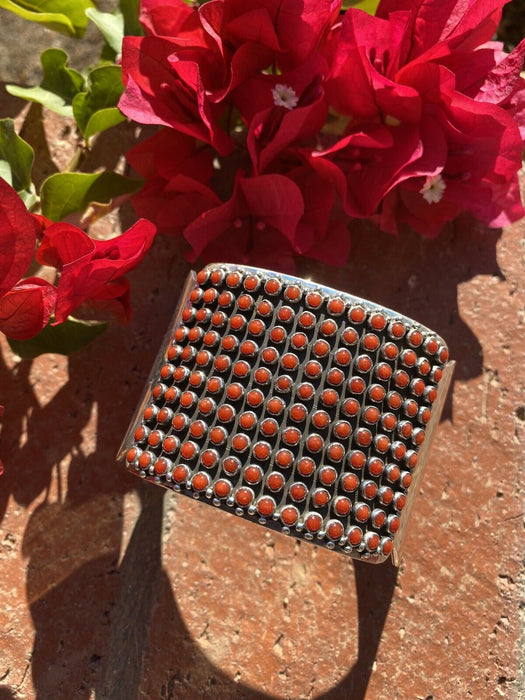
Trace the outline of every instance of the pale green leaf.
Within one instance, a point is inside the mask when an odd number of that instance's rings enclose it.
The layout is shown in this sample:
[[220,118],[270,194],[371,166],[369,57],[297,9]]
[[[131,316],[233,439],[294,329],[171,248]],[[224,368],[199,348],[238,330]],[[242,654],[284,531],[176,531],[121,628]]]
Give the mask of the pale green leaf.
[[76,95],[73,101],[73,113],[79,127],[87,140],[97,132],[110,128],[126,119],[116,107],[123,91],[123,86],[120,66],[112,65],[105,65],[94,69],[88,76],[88,90]]
[[98,28],[106,41],[116,54],[121,54],[122,40],[124,36],[124,17],[120,11],[115,12],[115,14],[100,11],[95,8],[87,8],[86,14],[94,23]]
[[61,221],[71,214],[78,212],[82,212],[92,203],[108,204],[115,198],[136,192],[142,185],[143,181],[123,176],[113,172],[103,172],[101,173],[59,173],[52,175],[43,182],[40,193],[42,211],[43,215],[54,221]]
[[34,152],[31,146],[19,136],[16,133],[13,120],[8,118],[0,119],[0,176],[11,184],[16,191],[27,190],[31,189],[31,171],[34,160]]
[[52,48],[44,51],[41,55],[41,61],[43,69],[43,78],[40,86],[25,88],[13,85],[7,85],[6,90],[13,95],[31,101],[40,103],[49,109],[63,116],[73,116],[71,104],[75,95],[83,89],[84,79],[80,73],[68,67],[68,57],[66,52],[61,49]]
[[85,129],[84,135],[87,141],[95,134],[106,130],[120,123],[125,120],[125,116],[120,111],[117,107],[112,107],[98,110],[90,117]]
[[0,0],[0,8],[8,10],[27,20],[35,22],[60,33],[79,38],[83,36],[88,23],[88,19],[85,13],[88,8],[95,7],[90,0]]

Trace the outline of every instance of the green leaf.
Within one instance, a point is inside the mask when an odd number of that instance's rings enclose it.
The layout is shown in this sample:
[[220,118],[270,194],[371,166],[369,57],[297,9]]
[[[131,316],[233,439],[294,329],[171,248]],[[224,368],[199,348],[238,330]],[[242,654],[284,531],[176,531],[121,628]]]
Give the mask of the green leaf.
[[126,177],[113,172],[89,173],[58,173],[50,176],[43,182],[40,193],[42,211],[43,215],[54,221],[61,221],[72,213],[84,211],[91,203],[101,203],[106,204],[116,197],[136,192],[142,186],[142,180]]
[[18,192],[31,189],[31,171],[34,160],[34,152],[31,146],[19,136],[16,133],[13,120],[8,118],[0,119],[0,176],[10,184]]
[[7,85],[6,90],[13,95],[31,101],[37,102],[45,106],[49,109],[63,116],[74,116],[71,105],[74,97],[84,87],[84,78],[80,73],[68,67],[68,54],[61,49],[51,48],[44,51],[41,55],[41,61],[43,69],[43,78],[39,87],[25,88],[13,85]]
[[144,34],[142,26],[139,21],[139,4],[140,0],[119,0],[119,9],[123,16],[124,20],[124,35],[141,36]]
[[103,333],[109,324],[105,322],[84,321],[70,317],[64,323],[54,326],[48,324],[41,332],[31,339],[23,341],[8,339],[9,344],[14,352],[23,359],[32,359],[44,353],[53,353],[65,355],[69,355],[81,349]]
[[87,8],[86,13],[87,17],[93,21],[104,37],[106,41],[116,54],[121,54],[122,40],[124,36],[124,17],[120,11],[115,12],[115,14],[100,11],[95,8]]
[[99,110],[92,115],[89,120],[84,133],[86,140],[89,140],[95,134],[108,129],[120,123],[125,120],[125,116],[120,111],[117,107],[113,107]]
[[72,103],[74,116],[80,129],[87,140],[96,133],[109,128],[123,121],[125,118],[116,106],[123,91],[121,68],[115,65],[106,65],[93,69],[88,76],[88,91],[77,94]]
[[28,190],[22,190],[17,193],[23,201],[27,209],[30,210],[33,206],[38,200],[38,198],[35,187],[32,182]]
[[342,9],[346,10],[352,7],[358,9],[360,9],[368,13],[368,14],[375,15],[380,0],[344,0],[342,5]]
[[91,0],[0,0],[0,7],[10,11],[27,20],[41,24],[48,28],[66,35],[78,38],[82,37],[89,21],[84,11],[94,6]]

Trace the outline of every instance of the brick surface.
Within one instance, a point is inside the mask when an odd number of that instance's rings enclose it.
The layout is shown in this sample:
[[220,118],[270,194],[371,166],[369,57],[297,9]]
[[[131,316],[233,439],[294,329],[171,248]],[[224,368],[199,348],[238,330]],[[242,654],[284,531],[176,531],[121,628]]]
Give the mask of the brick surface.
[[[187,272],[180,241],[159,238],[143,266],[131,275],[135,316],[125,329],[114,325],[97,342],[70,358],[48,355],[29,363],[17,360],[3,342],[0,363],[0,402],[6,405],[0,449],[6,472],[0,479],[0,700],[19,698],[181,698],[308,698],[380,700],[520,697],[518,674],[520,575],[523,536],[522,471],[525,422],[523,221],[504,231],[488,231],[464,219],[431,242],[407,231],[396,240],[365,225],[354,231],[352,256],[346,268],[335,269],[303,260],[298,273],[399,310],[433,328],[447,340],[457,365],[454,382],[413,514],[401,568],[366,565],[268,531],[141,482],[115,463],[115,454],[130,419]],[[60,137],[55,144],[50,163],[60,160]]]

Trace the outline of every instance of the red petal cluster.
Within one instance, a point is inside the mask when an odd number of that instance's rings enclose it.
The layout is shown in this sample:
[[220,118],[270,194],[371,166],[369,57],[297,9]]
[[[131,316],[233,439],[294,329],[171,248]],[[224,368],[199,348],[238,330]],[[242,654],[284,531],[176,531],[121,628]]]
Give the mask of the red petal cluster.
[[[130,312],[128,280],[123,276],[139,263],[151,244],[155,231],[154,225],[142,219],[122,235],[107,241],[94,241],[85,232],[73,225],[62,223],[52,223],[42,217],[28,213],[24,204],[12,187],[0,178],[0,331],[14,340],[27,340],[41,331],[54,314],[54,323],[61,323],[83,303],[109,309],[122,321],[128,320]],[[36,276],[25,277],[35,257],[38,263],[55,268],[60,277],[56,285]]]
[[437,234],[444,224],[466,210],[490,226],[498,227],[524,215],[517,182],[525,130],[524,83],[520,76],[525,44],[507,55],[493,38],[504,0],[382,0],[375,17],[354,8],[341,14],[341,0],[211,0],[193,9],[182,0],[141,0],[141,20],[147,36],[124,38],[122,64],[126,89],[119,107],[137,122],[167,127],[129,153],[129,161],[148,183],[134,201],[138,213],[152,218],[162,231],[183,234],[191,246],[190,258],[225,259],[291,269],[296,253],[343,263],[349,250],[348,225],[352,218],[368,218],[393,234],[403,222],[429,237]]

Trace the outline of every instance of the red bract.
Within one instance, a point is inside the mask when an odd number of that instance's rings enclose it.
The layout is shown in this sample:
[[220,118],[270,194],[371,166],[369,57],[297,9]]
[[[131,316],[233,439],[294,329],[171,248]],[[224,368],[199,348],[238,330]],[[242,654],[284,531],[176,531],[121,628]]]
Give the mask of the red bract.
[[191,8],[182,0],[141,0],[140,5],[140,15],[139,19],[147,34],[159,36],[171,36],[182,35],[193,32],[199,21],[196,10]]
[[290,145],[298,146],[306,140],[315,137],[325,122],[329,110],[322,85],[322,77],[327,71],[327,64],[318,57],[305,63],[300,69],[277,76],[262,75],[254,76],[234,92],[233,100],[248,128],[247,145],[255,173],[261,173]]
[[205,146],[196,147],[195,139],[168,129],[164,129],[135,147],[127,153],[127,160],[137,172],[148,181],[139,193],[132,198],[132,203],[138,215],[155,221],[158,232],[180,234],[186,226],[202,212],[220,203],[219,197],[205,184],[213,175],[213,154],[210,148]]
[[350,133],[325,150],[306,155],[312,167],[320,174],[334,184],[343,201],[345,210],[349,215],[357,217],[369,217],[375,213],[382,198],[397,184],[419,170],[415,165],[422,154],[422,148],[418,130],[405,125],[396,127],[375,125],[366,129]]
[[[424,233],[433,234],[440,225],[465,208],[489,225],[498,225],[504,220],[514,220],[523,214],[516,187],[517,172],[521,165],[521,138],[515,122],[502,108],[474,100],[458,92],[455,75],[448,66],[439,64],[442,59],[454,64],[454,51],[465,52],[465,42],[474,42],[473,35],[484,38],[494,11],[490,2],[488,19],[471,12],[452,28],[447,25],[438,33],[448,38],[424,53],[420,50],[425,41],[431,41],[442,17],[438,14],[431,33],[415,19],[416,11],[397,11],[401,2],[386,20],[355,10],[345,14],[327,86],[327,94],[338,110],[352,117],[345,137],[323,153],[312,154],[311,161],[317,170],[332,178],[344,198],[346,210],[356,216],[371,216],[388,193],[396,187],[405,208],[410,204],[415,213],[410,222]],[[381,224],[388,230],[395,230],[395,218],[407,220],[406,213],[397,212],[390,197],[382,212]],[[377,137],[379,142],[364,152],[360,142],[364,135]],[[420,31],[421,42],[417,51],[408,40]],[[428,4],[412,2],[422,12]],[[473,15],[480,21],[474,29]],[[386,125],[380,128],[374,124],[379,121]],[[414,60],[406,62],[408,56],[414,54]],[[392,141],[388,145],[386,129]]]
[[24,204],[13,188],[4,180],[0,178],[0,295],[4,294],[16,283],[21,279],[32,261],[35,249],[38,226],[34,219],[28,212]]
[[381,0],[376,12],[376,18],[391,19],[398,13],[406,12],[408,17],[407,38],[403,47],[403,62],[414,60],[429,50],[436,56],[440,54],[445,55],[452,49],[456,50],[461,47],[470,51],[491,39],[495,34],[501,15],[501,10],[508,0]]
[[206,261],[225,259],[233,262],[278,268],[284,271],[293,269],[293,255],[303,252],[303,241],[297,238],[297,225],[304,211],[303,197],[298,186],[284,175],[264,175],[253,178],[238,177],[232,199],[202,214],[184,230],[184,235],[194,250],[189,257],[193,260],[200,256]]
[[309,167],[301,167],[288,172],[288,177],[296,183],[301,190],[305,208],[304,213],[298,224],[296,235],[303,245],[302,254],[336,266],[341,266],[346,263],[350,249],[350,239],[347,224],[348,218],[337,204],[334,187]]
[[226,65],[219,49],[205,32],[202,26],[198,26],[189,38],[174,39],[154,36],[144,37],[126,37],[123,42],[122,65],[124,84],[126,88],[119,103],[120,109],[130,118],[144,124],[162,124],[212,144],[219,153],[228,153],[232,146],[231,138],[221,129],[218,122],[223,109],[212,101],[211,94],[223,86],[226,79]]
[[[417,86],[424,99],[428,111],[434,118],[436,127],[433,134],[430,130],[424,144],[436,143],[438,138],[444,138],[446,145],[446,156],[440,168],[442,194],[430,203],[426,202],[418,208],[420,215],[426,208],[430,234],[436,231],[435,220],[443,220],[444,214],[466,210],[490,226],[501,226],[525,215],[519,196],[517,173],[521,166],[522,141],[517,126],[509,114],[496,105],[475,101],[455,91],[448,70],[441,66],[430,64],[426,66],[405,67],[403,76]],[[402,187],[413,191],[418,186],[420,194],[424,195],[425,180],[403,182]],[[418,226],[422,233],[427,232]]]
[[198,257],[270,264],[291,270],[293,254],[311,255],[335,264],[345,259],[349,247],[344,216],[373,219],[386,231],[396,232],[399,222],[406,222],[425,235],[434,236],[446,222],[466,210],[491,226],[500,226],[524,215],[517,182],[525,124],[525,81],[519,76],[525,53],[525,42],[509,55],[493,39],[504,0],[381,0],[375,17],[353,8],[340,15],[340,0],[210,0],[193,9],[181,0],[143,0],[141,20],[149,36],[125,39],[123,55],[125,93],[120,104],[125,113],[143,123],[162,124],[172,129],[145,142],[130,153],[130,162],[148,180],[144,190],[133,199],[138,213],[154,218],[162,231],[183,232]]
[[40,332],[48,322],[54,309],[57,293],[56,288],[45,280],[37,277],[29,277],[15,285],[0,298],[0,330],[8,337],[17,340],[28,340]]
[[[237,47],[247,44],[257,45],[267,48],[269,57],[268,66],[274,59],[282,70],[290,70],[301,65],[309,59],[337,17],[341,6],[341,1],[315,0],[282,0],[278,3],[274,0],[224,0],[224,13],[220,34],[228,42]],[[208,5],[219,4],[220,0],[216,0]]]
[[109,309],[118,316],[119,320],[128,321],[130,316],[129,295],[129,285],[124,275],[136,266],[144,257],[152,242],[156,229],[149,221],[140,220],[126,232],[115,238],[105,241],[94,240],[75,226],[65,223],[54,223],[45,230],[37,256],[39,263],[56,267],[61,271],[57,292],[55,315],[55,323],[61,323],[84,302],[99,308]]
[[57,289],[46,281],[36,277],[21,279],[26,272],[34,256],[36,237],[39,227],[34,217],[28,213],[24,204],[12,187],[0,178],[0,330],[14,340],[26,340],[37,334],[47,324],[54,307]]

